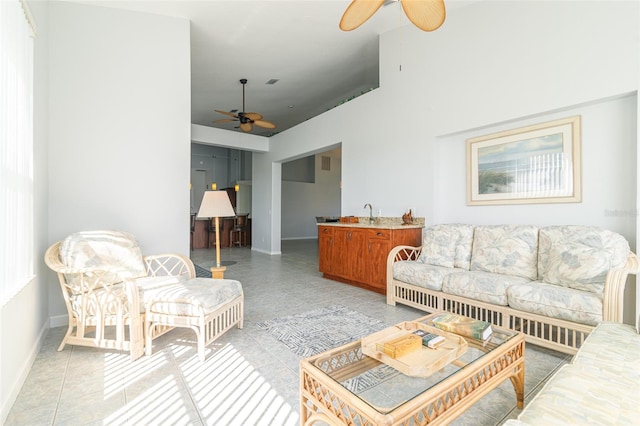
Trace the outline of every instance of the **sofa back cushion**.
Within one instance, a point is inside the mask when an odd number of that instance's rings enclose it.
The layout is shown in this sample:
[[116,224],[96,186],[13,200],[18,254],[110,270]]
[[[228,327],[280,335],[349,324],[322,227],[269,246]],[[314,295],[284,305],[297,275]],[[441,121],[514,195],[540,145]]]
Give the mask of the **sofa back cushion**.
[[538,253],[538,227],[523,225],[496,225],[492,226],[475,226],[470,269],[475,270],[522,277],[532,280],[536,280],[538,273],[537,263]]
[[427,264],[451,268],[455,267],[468,270],[470,264],[472,240],[473,240],[473,226],[464,224],[441,224],[431,226],[425,229],[423,235],[423,244],[419,261]]
[[624,266],[630,251],[629,245],[625,238],[614,232],[596,227],[575,225],[543,227],[540,231],[539,256],[539,279],[545,282],[584,291],[603,293],[605,279],[609,270]]

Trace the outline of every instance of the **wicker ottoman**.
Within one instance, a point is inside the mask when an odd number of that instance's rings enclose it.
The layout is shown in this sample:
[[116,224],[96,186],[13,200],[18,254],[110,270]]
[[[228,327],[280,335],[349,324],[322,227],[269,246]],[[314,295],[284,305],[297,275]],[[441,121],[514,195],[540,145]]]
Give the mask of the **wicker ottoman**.
[[243,293],[241,283],[235,280],[223,279],[195,278],[187,280],[159,283],[141,284],[141,301],[145,306],[145,350],[147,355],[152,354],[152,340],[174,327],[188,327],[195,331],[197,338],[198,356],[201,361],[205,360],[205,347],[235,325],[239,328],[243,328]]

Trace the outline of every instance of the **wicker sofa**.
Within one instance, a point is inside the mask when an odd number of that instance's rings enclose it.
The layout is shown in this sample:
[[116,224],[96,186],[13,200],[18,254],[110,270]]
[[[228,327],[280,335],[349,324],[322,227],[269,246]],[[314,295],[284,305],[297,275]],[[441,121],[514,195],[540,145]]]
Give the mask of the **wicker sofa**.
[[614,232],[596,227],[571,225],[543,227],[516,225],[475,226],[466,224],[442,224],[426,228],[421,247],[398,246],[390,251],[387,263],[387,304],[394,305],[400,303],[430,312],[444,310],[488,321],[502,327],[522,331],[529,342],[574,355],[589,333],[603,320],[622,322],[623,296],[627,275],[638,270],[638,261],[624,237]]

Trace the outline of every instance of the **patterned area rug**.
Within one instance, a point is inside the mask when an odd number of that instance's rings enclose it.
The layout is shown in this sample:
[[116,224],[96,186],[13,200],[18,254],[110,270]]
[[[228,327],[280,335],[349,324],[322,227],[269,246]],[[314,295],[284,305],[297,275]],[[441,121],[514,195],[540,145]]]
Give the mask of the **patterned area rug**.
[[[301,314],[278,318],[256,324],[261,328],[265,330],[299,356],[305,358],[348,343],[388,327],[386,323],[340,305],[332,305]],[[341,383],[355,393],[360,393],[398,374],[397,370],[384,364],[358,376]]]
[[198,265],[194,265],[195,267],[196,273],[196,277],[209,278],[213,277],[210,271],[210,270],[204,268]]

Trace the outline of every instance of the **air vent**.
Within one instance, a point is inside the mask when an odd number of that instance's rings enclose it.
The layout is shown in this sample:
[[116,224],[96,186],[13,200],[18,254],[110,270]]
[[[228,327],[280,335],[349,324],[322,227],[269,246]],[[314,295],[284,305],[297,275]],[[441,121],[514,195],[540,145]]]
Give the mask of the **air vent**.
[[265,84],[272,85],[278,82],[280,80],[278,79],[272,79],[268,80]]
[[322,156],[321,159],[321,170],[326,171],[330,171],[331,165],[331,157],[327,156]]

